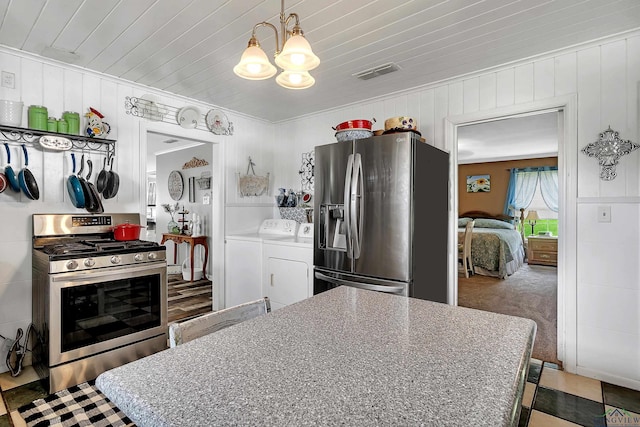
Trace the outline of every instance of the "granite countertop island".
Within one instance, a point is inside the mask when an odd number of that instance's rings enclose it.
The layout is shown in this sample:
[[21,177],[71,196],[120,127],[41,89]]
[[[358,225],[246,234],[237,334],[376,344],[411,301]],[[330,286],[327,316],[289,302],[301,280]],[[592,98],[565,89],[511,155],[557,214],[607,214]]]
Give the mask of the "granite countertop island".
[[105,372],[96,381],[97,387],[139,426],[284,425],[346,425],[506,426],[517,425],[527,368],[537,327],[531,320],[342,286],[268,314]]

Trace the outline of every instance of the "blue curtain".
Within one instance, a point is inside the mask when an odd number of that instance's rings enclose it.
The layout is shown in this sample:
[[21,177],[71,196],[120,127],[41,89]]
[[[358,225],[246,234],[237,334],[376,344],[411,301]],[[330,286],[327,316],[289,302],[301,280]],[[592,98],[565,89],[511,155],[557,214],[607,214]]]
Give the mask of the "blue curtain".
[[541,183],[541,191],[544,200],[551,211],[558,212],[558,188],[557,167],[530,167],[528,168],[514,168],[510,170],[510,176],[504,208],[504,214],[511,216],[515,216],[519,209],[528,207],[532,201],[539,178]]
[[514,216],[517,209],[515,208],[516,186],[516,168],[510,170],[510,174],[507,191],[503,212],[505,215]]

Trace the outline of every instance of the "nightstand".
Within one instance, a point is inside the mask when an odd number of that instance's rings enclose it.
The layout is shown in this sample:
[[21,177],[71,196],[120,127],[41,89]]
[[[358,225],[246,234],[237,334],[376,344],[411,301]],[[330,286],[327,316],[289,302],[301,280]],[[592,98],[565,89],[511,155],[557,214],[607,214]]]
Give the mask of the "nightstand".
[[557,236],[537,236],[534,235],[527,237],[528,243],[527,253],[528,259],[528,264],[557,266],[558,239]]

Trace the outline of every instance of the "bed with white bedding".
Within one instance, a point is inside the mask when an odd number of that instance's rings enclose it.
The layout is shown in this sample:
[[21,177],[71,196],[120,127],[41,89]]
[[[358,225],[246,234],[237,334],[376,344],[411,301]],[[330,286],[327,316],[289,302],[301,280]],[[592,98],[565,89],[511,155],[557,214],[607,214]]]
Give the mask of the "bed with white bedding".
[[489,218],[473,215],[467,216],[463,214],[458,220],[459,242],[464,237],[464,228],[467,222],[474,218],[475,222],[473,230],[471,249],[472,259],[475,274],[504,278],[516,272],[524,264],[525,254],[522,235],[510,221],[511,218],[502,216]]

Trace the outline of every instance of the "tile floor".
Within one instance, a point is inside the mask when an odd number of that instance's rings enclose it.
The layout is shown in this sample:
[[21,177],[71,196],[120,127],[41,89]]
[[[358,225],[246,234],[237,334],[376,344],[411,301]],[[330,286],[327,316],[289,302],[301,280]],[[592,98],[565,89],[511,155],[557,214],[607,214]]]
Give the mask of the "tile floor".
[[[610,426],[623,427],[640,427],[640,391],[633,390],[561,371],[556,364],[531,359],[524,395],[519,427],[564,427],[577,426],[600,427]],[[0,427],[11,426],[26,426],[17,411],[20,406],[47,395],[44,387],[38,380],[35,371],[28,365],[18,378],[13,378],[7,373],[0,374],[0,388],[3,396],[0,402]]]

